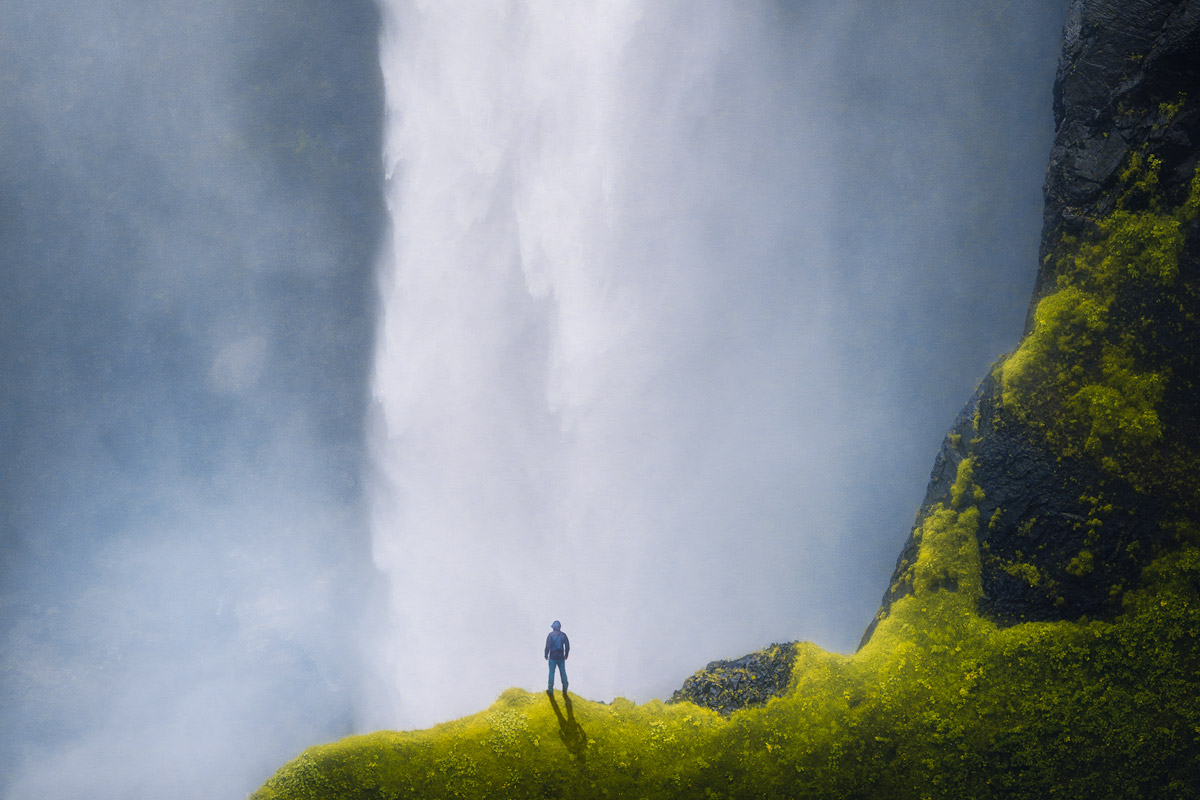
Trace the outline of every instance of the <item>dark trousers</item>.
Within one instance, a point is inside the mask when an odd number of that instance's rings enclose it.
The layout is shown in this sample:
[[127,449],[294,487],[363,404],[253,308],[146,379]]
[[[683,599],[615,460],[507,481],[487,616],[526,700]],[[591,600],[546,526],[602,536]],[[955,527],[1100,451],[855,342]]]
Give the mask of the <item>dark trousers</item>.
[[548,690],[552,690],[554,685],[555,667],[559,670],[563,690],[566,691],[568,684],[567,675],[565,671],[565,659],[548,659],[549,666],[548,683]]

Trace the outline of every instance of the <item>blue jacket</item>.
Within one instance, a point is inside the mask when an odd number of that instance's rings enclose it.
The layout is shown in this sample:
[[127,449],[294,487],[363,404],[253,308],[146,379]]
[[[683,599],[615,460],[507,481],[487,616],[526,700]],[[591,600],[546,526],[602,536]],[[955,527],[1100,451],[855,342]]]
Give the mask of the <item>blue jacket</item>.
[[568,656],[570,648],[569,640],[566,634],[560,630],[550,632],[547,636],[544,655],[549,659],[562,660],[566,660]]

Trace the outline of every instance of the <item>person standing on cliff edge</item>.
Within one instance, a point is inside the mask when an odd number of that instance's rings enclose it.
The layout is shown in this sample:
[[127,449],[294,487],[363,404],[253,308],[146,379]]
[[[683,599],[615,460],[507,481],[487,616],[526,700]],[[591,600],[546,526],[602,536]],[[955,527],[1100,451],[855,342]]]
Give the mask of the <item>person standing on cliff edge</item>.
[[556,666],[561,676],[562,690],[565,694],[568,687],[568,679],[565,670],[565,662],[569,655],[570,643],[566,634],[561,631],[561,623],[556,619],[552,624],[552,629],[546,639],[544,654],[549,664],[548,684],[547,693],[552,695],[554,683],[555,671]]

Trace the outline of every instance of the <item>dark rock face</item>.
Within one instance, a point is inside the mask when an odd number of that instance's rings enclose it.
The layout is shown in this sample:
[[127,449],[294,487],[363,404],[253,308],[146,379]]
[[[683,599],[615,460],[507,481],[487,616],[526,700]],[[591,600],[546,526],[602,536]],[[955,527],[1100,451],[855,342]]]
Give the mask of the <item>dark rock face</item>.
[[[1145,145],[1164,159],[1163,190],[1176,201],[1186,189],[1200,153],[1200,109],[1193,96],[1200,80],[1200,3],[1195,0],[1073,0],[1064,27],[1064,48],[1058,67],[1054,89],[1055,133],[1044,190],[1046,201],[1041,252],[1043,263],[1034,292],[1034,305],[1054,283],[1055,271],[1045,260],[1064,233],[1080,233],[1089,221],[1108,214],[1114,207],[1119,173],[1132,152]],[[1172,115],[1172,106],[1183,99],[1186,105]]]
[[[980,611],[1004,623],[1104,615],[1118,611],[1120,596],[1164,543],[1163,511],[1153,499],[1140,496],[1126,483],[1105,475],[1087,460],[1056,459],[1020,426],[1009,422],[997,430],[986,412],[982,415],[984,432],[974,456],[974,477],[987,496],[980,504],[984,528],[980,534],[983,595]],[[1095,499],[1101,486],[1104,502]]]
[[[1196,391],[1200,373],[1200,226],[1193,214],[1161,218],[1182,227],[1183,244],[1175,283],[1159,293],[1138,277],[1118,289],[1104,309],[1107,340],[1132,337],[1137,371],[1163,377],[1166,387],[1156,409],[1163,436],[1143,465],[1122,471],[1080,452],[1083,447],[1055,445],[1045,431],[1060,423],[1041,409],[1032,421],[1005,405],[998,364],[959,416],[937,456],[915,530],[937,507],[950,507],[959,464],[970,457],[971,479],[983,492],[978,500],[983,592],[979,610],[1002,624],[1114,614],[1146,563],[1200,520],[1194,475],[1178,465],[1195,464],[1200,453],[1200,406]],[[1074,252],[1105,230],[1100,222],[1115,214],[1164,213],[1185,205],[1200,156],[1200,0],[1076,0],[1070,5],[1054,92],[1056,134],[1046,178],[1042,260],[1025,334],[1034,330],[1038,302],[1079,277],[1063,271],[1078,268]],[[919,544],[911,534],[901,553],[880,610],[863,637],[864,644],[894,602],[909,593]],[[1057,355],[1065,369],[1101,371],[1100,355]],[[1150,179],[1130,178],[1136,166],[1148,164]]]
[[[1103,616],[1119,610],[1120,595],[1167,540],[1160,522],[1167,510],[1153,497],[1142,496],[1126,483],[1107,475],[1087,460],[1058,458],[1018,421],[1005,417],[999,401],[997,380],[989,375],[960,414],[938,453],[914,531],[934,508],[951,506],[951,490],[960,464],[969,456],[973,462],[973,479],[985,496],[977,503],[981,516],[980,546],[984,596],[979,609],[1001,623]],[[876,624],[895,601],[912,592],[911,571],[919,547],[911,534],[899,557],[880,612],[865,633],[862,642],[867,642]],[[1086,569],[1078,557],[1084,548],[1091,554]],[[1100,486],[1104,489],[1103,507],[1093,501]],[[1092,529],[1104,530],[1103,536],[1088,537]]]
[[777,644],[734,660],[712,661],[702,670],[685,680],[682,688],[674,692],[669,702],[688,701],[727,714],[739,709],[763,704],[772,697],[780,695],[786,690],[796,656],[795,643]]

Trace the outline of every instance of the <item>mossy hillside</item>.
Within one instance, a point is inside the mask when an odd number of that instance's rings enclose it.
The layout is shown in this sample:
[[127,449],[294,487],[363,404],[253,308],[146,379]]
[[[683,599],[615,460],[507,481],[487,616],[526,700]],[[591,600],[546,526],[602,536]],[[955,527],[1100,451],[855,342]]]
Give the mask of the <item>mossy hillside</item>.
[[[1193,175],[1188,195],[1171,208],[1158,189],[1162,160],[1137,151],[1123,171],[1117,209],[1094,223],[1092,234],[1085,241],[1068,235],[1054,250],[1056,287],[1035,306],[1032,331],[998,369],[1004,411],[1039,433],[1060,457],[1095,460],[1105,471],[1144,492],[1189,493],[1199,464],[1193,434],[1179,428],[1193,423],[1182,411],[1180,384],[1195,373],[1195,336],[1200,327],[1200,295],[1181,269],[1188,236],[1200,214],[1200,170]],[[1164,410],[1164,401],[1172,388],[1174,398]]]
[[[795,797],[972,798],[1152,798],[1189,797],[1200,780],[1200,641],[1200,536],[1188,530],[1184,547],[1158,558],[1146,571],[1142,588],[1127,595],[1124,612],[1112,621],[1030,623],[1001,628],[976,613],[980,595],[979,510],[971,501],[958,508],[931,508],[918,530],[919,554],[912,568],[913,593],[894,602],[867,645],[854,655],[831,654],[809,643],[798,644],[791,683],[785,695],[726,717],[688,703],[601,703],[510,689],[482,713],[424,731],[375,733],[309,749],[283,768],[254,795],[256,800],[356,798],[761,798]],[[967,485],[961,496],[972,499],[978,487]]]
[[1004,622],[1114,615],[1122,609],[1122,598],[1152,558],[1181,544],[1178,532],[1200,521],[1200,386],[1200,175],[1194,164],[1169,163],[1146,146],[1131,153],[1117,174],[1110,209],[1050,246],[1044,271],[1054,279],[1034,308],[1029,332],[1015,353],[999,362],[979,393],[976,414],[977,439],[955,451],[976,461],[976,477],[988,493],[983,541],[985,614]]

